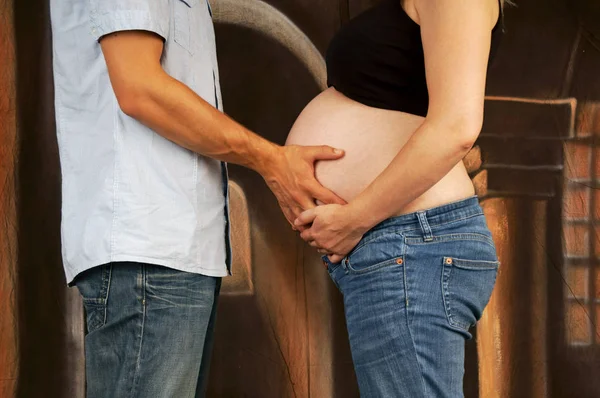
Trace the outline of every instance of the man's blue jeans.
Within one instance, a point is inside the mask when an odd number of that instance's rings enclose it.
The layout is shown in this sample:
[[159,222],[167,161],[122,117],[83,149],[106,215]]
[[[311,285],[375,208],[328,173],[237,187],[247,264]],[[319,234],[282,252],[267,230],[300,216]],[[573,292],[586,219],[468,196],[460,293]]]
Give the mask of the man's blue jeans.
[[217,300],[221,282],[220,278],[209,277],[148,264],[132,263],[113,263],[96,267],[83,273],[76,278],[75,284],[83,297],[86,312],[87,328],[85,343],[87,398],[167,398],[203,397],[206,386]]

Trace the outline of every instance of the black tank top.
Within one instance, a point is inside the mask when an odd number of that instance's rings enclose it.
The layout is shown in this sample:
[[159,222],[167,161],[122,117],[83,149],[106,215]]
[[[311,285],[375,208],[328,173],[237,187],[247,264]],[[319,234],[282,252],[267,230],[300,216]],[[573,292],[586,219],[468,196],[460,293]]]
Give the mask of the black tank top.
[[[373,107],[404,112],[426,117],[429,101],[426,83],[424,57],[419,25],[408,16],[402,7],[399,0],[382,0],[380,3],[355,17],[338,32],[331,42],[326,55],[328,86],[332,86],[346,96],[360,103]],[[492,32],[492,39],[490,57],[490,63],[498,46],[503,31],[499,28],[502,18],[502,12]]]

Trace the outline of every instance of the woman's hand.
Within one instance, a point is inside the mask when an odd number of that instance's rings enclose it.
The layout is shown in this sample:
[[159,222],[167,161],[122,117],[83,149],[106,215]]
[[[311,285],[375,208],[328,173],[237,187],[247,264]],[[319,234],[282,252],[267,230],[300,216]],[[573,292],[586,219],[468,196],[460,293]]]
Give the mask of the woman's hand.
[[328,254],[329,258],[332,263],[338,263],[358,244],[366,230],[357,223],[356,213],[351,210],[349,205],[322,205],[305,211],[296,219],[294,223],[297,228],[303,230],[301,237],[313,247],[317,248],[321,253]]

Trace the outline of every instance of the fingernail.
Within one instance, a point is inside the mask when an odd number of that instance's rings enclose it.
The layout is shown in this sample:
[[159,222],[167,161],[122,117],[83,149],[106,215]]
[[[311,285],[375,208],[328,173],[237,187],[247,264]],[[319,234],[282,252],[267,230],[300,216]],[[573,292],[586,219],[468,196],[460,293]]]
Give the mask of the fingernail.
[[342,154],[343,152],[343,150],[339,149],[335,148],[337,149],[334,149],[334,153],[337,154]]

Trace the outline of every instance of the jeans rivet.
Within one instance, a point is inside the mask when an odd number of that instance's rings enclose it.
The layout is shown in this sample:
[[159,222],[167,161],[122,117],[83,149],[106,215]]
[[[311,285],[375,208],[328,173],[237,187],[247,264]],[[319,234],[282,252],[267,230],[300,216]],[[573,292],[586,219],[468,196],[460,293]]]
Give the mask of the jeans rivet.
[[446,264],[452,264],[452,259],[451,258],[447,258],[446,260]]
[[400,265],[403,264],[403,260],[402,258],[398,258],[396,262]]

